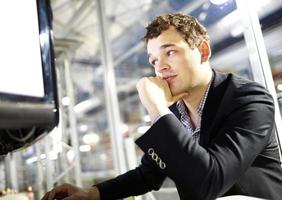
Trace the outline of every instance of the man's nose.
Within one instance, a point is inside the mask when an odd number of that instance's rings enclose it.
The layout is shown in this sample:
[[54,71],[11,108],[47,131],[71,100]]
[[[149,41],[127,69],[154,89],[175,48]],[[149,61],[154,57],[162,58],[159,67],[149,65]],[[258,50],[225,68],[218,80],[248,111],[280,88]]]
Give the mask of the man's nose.
[[155,66],[155,70],[158,72],[161,72],[167,70],[169,67],[168,63],[164,60],[163,59],[159,59]]

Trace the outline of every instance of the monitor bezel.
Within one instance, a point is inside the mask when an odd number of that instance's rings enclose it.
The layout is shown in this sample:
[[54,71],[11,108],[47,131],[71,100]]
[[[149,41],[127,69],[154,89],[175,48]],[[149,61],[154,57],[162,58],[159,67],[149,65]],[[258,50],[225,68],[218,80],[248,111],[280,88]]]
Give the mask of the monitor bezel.
[[22,95],[20,94],[15,94],[0,92],[0,129],[24,128],[37,126],[44,127],[54,127],[58,122],[58,111],[57,88],[56,83],[55,60],[53,40],[52,21],[53,19],[51,6],[49,0],[37,0],[38,23],[39,29],[39,35],[42,69],[43,74],[44,96],[42,97]]

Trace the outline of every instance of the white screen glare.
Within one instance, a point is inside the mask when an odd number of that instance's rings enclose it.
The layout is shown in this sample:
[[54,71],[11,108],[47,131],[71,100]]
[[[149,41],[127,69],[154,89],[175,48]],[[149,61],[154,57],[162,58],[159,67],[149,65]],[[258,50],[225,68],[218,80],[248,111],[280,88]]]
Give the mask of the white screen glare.
[[36,0],[0,0],[0,24],[1,28],[0,41],[0,92],[22,95],[40,97],[44,97],[44,89],[41,58],[39,35],[37,7]]

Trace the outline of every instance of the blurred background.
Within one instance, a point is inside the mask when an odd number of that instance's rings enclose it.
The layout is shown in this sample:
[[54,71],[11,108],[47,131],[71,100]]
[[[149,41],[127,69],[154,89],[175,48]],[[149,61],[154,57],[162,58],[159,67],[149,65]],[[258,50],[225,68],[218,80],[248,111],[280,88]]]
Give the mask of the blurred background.
[[[155,16],[165,13],[179,12],[195,16],[208,30],[210,36],[212,52],[211,63],[212,67],[221,71],[233,72],[262,83],[267,86],[277,100],[278,114],[282,104],[282,0],[242,1],[226,0],[95,0],[51,0],[53,15],[53,30],[60,114],[59,124],[52,132],[29,147],[0,158],[0,188],[3,194],[9,193],[22,192],[28,193],[30,199],[39,199],[43,194],[54,186],[66,182],[72,183],[84,187],[89,187],[94,184],[113,177],[120,173],[137,166],[143,153],[134,143],[135,139],[145,132],[149,128],[150,119],[139,100],[135,85],[141,77],[154,75],[154,71],[147,61],[146,49],[142,39],[145,32],[144,28]],[[172,180],[167,179],[162,189],[136,198],[145,200],[150,199],[154,200],[179,199]],[[245,16],[244,8],[252,11],[254,15]],[[257,26],[253,22],[259,18]],[[276,121],[278,128],[281,121]],[[261,35],[263,40],[258,40]]]

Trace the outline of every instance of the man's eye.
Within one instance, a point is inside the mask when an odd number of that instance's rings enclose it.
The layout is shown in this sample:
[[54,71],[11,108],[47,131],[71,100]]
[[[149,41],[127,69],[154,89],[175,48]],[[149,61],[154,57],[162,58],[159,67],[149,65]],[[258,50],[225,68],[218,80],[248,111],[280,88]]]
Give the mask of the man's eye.
[[151,63],[153,66],[155,65],[157,61],[156,60],[152,60]]
[[169,50],[167,53],[168,57],[169,56],[175,53],[175,51],[173,50]]

